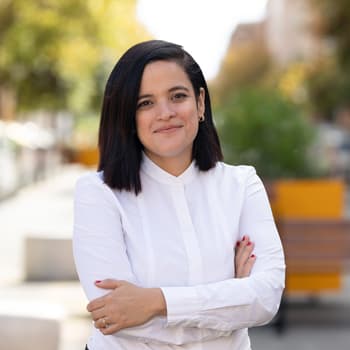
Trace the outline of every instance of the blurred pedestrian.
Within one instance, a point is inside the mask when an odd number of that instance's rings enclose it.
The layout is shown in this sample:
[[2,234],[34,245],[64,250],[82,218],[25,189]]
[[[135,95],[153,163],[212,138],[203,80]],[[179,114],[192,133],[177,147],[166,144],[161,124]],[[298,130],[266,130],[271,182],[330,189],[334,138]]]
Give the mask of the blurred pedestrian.
[[157,40],[136,44],[124,54],[113,69],[106,86],[103,103],[99,134],[100,161],[98,171],[84,176],[78,180],[75,196],[75,216],[73,243],[76,266],[82,286],[90,302],[87,307],[92,317],[95,327],[87,345],[90,350],[105,349],[164,349],[243,350],[251,349],[247,328],[264,324],[270,321],[278,309],[284,284],[284,260],[282,248],[264,188],[253,167],[228,165],[222,162],[222,153],[213,121],[208,89],[200,67],[181,46]]

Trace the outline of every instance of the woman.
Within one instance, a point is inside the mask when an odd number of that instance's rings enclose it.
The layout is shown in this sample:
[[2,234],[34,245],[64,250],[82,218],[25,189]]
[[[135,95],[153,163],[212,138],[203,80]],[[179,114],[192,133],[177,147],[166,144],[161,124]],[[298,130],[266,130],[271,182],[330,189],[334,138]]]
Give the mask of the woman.
[[86,175],[77,181],[75,197],[75,219],[73,243],[76,265],[81,283],[90,302],[87,308],[91,314],[95,327],[87,346],[90,350],[127,349],[241,349],[251,349],[247,328],[268,323],[278,310],[284,283],[284,260],[282,248],[263,185],[251,166],[232,166],[222,163],[222,152],[213,122],[208,89],[200,68],[190,55],[177,45],[163,41],[153,40],[133,46],[121,58],[111,73],[105,90],[99,134],[100,162],[98,172]]

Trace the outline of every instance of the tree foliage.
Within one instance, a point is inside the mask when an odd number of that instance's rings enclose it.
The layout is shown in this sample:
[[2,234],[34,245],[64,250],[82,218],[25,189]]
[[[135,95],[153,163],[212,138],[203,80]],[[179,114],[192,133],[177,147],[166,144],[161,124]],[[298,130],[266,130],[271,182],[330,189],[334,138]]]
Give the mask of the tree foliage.
[[335,1],[331,0],[312,0],[312,2],[319,14],[319,19],[317,27],[315,29],[319,32],[317,33],[330,39],[334,42],[338,59],[340,65],[350,67],[350,8],[348,0],[339,0]]
[[226,160],[233,164],[245,164],[254,165],[262,176],[267,178],[286,177],[297,177],[311,175],[315,169],[311,164],[307,151],[313,140],[313,133],[312,128],[305,117],[295,105],[288,101],[276,90],[269,90],[249,87],[234,93],[221,108],[217,109],[216,113],[219,133],[222,143]]
[[312,114],[317,118],[323,120],[333,120],[338,109],[349,106],[350,102],[350,80],[349,75],[346,70],[342,69],[331,57],[314,63],[310,66],[305,83],[308,94],[308,101]]
[[0,88],[13,90],[16,94],[18,104],[21,109],[29,109],[44,108],[53,110],[68,109],[78,114],[95,109],[99,103],[102,90],[102,81],[105,81],[106,75],[120,54],[133,43],[147,38],[147,34],[137,22],[135,16],[135,0],[37,0],[33,1],[19,0],[1,0],[0,5]]
[[305,73],[304,65],[297,64],[285,71],[273,66],[270,56],[263,40],[250,40],[229,49],[217,78],[211,85],[214,95],[215,114],[220,138],[223,145],[225,160],[233,164],[247,164],[255,166],[260,175],[269,179],[281,177],[298,177],[311,175],[313,171],[308,154],[313,141],[313,130],[298,104],[303,94],[302,85]]
[[335,1],[329,0],[311,0],[318,19],[315,23],[313,28],[316,33],[324,39],[325,44],[332,48],[331,53],[328,57],[324,57],[314,64],[306,82],[309,93],[311,104],[315,113],[323,118],[332,119],[337,109],[341,107],[350,107],[350,9],[348,0],[339,0]]
[[227,97],[231,95],[233,91],[238,91],[245,87],[258,84],[263,80],[270,68],[270,59],[264,43],[252,41],[254,42],[249,42],[236,48],[230,48],[224,58],[220,68],[219,74],[211,84],[211,89],[213,93],[214,105],[218,105],[224,102]]

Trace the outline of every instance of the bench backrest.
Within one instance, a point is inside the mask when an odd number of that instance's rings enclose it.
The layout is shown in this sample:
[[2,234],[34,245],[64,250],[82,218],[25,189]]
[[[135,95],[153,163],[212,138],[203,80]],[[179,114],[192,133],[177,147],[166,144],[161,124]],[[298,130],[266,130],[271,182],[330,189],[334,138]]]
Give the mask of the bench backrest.
[[287,272],[298,273],[314,273],[341,272],[350,268],[350,220],[298,220],[286,219],[284,220],[279,220],[277,224],[279,230],[285,253],[287,268]]

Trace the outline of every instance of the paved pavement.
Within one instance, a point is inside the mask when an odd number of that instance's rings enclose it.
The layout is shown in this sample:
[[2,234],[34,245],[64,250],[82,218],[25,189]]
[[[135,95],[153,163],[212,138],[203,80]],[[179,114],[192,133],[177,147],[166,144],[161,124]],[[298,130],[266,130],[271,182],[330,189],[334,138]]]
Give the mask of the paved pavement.
[[[45,311],[61,321],[61,340],[59,350],[68,350],[83,349],[89,333],[90,321],[85,310],[85,298],[78,282],[23,283],[23,242],[25,237],[29,235],[42,235],[46,237],[70,237],[72,228],[73,190],[76,179],[87,170],[79,166],[65,166],[58,171],[49,179],[21,191],[15,196],[0,203],[0,221],[1,225],[0,246],[0,312],[6,312],[10,307],[12,313],[17,311],[22,314],[34,314]],[[310,301],[304,298],[296,298],[290,301],[287,316],[288,327],[282,335],[277,334],[274,328],[269,326],[250,329],[253,350],[275,350],[279,349],[288,350],[350,350],[350,277],[346,276],[344,280],[344,287],[341,293],[334,295],[324,295],[317,300]],[[0,342],[0,350],[6,350]]]
[[[38,236],[58,238],[64,238],[71,237],[73,218],[73,192],[76,179],[88,169],[75,165],[58,168],[48,179],[21,190],[14,196],[0,203],[0,264],[1,268],[0,281],[0,313],[13,315],[49,317],[59,320],[61,325],[61,340],[59,350],[66,350],[83,349],[90,325],[85,308],[86,300],[78,282],[23,283],[24,271],[24,241],[27,236]],[[5,345],[0,343],[0,350],[6,350]]]
[[71,237],[73,214],[73,201],[72,201],[74,185],[77,178],[81,174],[86,170],[79,166],[66,166],[56,170],[56,173],[46,180],[28,187],[19,191],[16,195],[0,203],[1,242],[0,247],[0,266],[6,266],[0,277],[0,286],[4,283],[14,282],[22,279],[23,269],[23,241],[25,237],[30,236],[61,237]]

